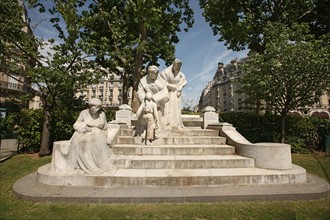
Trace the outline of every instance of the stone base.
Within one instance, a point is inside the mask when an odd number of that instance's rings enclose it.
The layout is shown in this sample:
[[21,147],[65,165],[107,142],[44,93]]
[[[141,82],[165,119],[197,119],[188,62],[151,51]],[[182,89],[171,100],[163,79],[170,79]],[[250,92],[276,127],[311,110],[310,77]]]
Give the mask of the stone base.
[[204,186],[240,185],[271,184],[298,184],[306,182],[306,173],[305,169],[294,164],[291,170],[271,170],[256,168],[222,168],[200,169],[117,169],[108,173],[91,175],[93,174],[79,175],[66,175],[52,174],[50,171],[50,164],[46,164],[38,169],[37,176],[39,183],[48,185],[59,186],[84,186],[97,187],[126,186],[130,187],[139,186],[147,187],[158,186],[163,187],[167,186],[171,187]]
[[269,184],[243,186],[239,185],[204,186],[186,187],[137,187],[119,186],[115,187],[111,186],[105,187],[82,187],[52,186],[39,183],[37,179],[37,173],[32,173],[22,178],[15,183],[13,187],[13,194],[20,199],[29,201],[38,202],[85,203],[138,203],[175,202],[179,203],[188,202],[210,202],[233,201],[258,201],[297,200],[307,200],[323,198],[328,198],[330,186],[326,181],[315,176],[307,174],[307,182],[299,184],[283,184],[279,185]]

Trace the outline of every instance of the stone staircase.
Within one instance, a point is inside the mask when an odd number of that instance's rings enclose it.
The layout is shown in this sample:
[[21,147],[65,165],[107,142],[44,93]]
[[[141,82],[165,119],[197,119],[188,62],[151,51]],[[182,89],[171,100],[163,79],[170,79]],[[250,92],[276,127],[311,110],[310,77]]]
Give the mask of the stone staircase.
[[237,155],[234,147],[226,144],[226,138],[218,136],[220,131],[196,128],[186,128],[182,131],[171,131],[167,136],[158,138],[150,145],[144,145],[142,137],[133,137],[134,131],[126,126],[121,126],[116,142],[111,148],[112,150],[111,161],[117,168],[107,173],[84,175],[54,175],[49,172],[50,168],[50,163],[38,169],[38,182],[48,185],[80,186],[145,187],[160,187],[171,186],[175,187],[198,186],[244,185],[265,184],[293,184],[306,182],[306,173],[304,169],[294,164],[290,170],[278,170],[262,169],[255,167],[255,159]]
[[120,135],[117,140],[117,144],[112,147],[114,155],[112,158],[114,165],[120,168],[135,169],[199,169],[222,168],[237,168],[254,167],[254,159],[243,157],[235,155],[235,148],[225,144],[225,138],[218,136],[218,131],[214,130],[188,129],[178,133],[171,134],[166,137],[162,137],[155,140],[152,145],[144,145],[141,137],[133,137],[134,130],[123,128]]
[[304,170],[297,167],[297,175],[291,175],[293,172],[260,169],[256,168],[254,159],[241,156],[235,154],[235,148],[226,144],[226,139],[219,136],[219,131],[203,129],[193,129],[187,128],[181,132],[177,131],[172,131],[168,136],[159,138],[154,141],[152,145],[144,145],[141,137],[133,137],[133,130],[123,127],[120,132],[120,136],[117,139],[117,143],[112,148],[114,154],[112,157],[113,164],[119,168],[113,175],[110,181],[110,185],[115,186],[202,186],[230,185],[269,184],[291,183],[300,181],[299,173],[304,174]]

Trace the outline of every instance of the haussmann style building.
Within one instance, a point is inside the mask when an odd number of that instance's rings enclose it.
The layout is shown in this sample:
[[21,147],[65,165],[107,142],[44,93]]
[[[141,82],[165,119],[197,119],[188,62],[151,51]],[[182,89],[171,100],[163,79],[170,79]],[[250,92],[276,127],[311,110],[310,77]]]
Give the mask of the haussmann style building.
[[[244,74],[244,73],[239,67],[242,62],[244,62],[244,59],[239,60],[234,58],[230,63],[226,65],[220,62],[218,64],[217,69],[212,81],[209,82],[203,90],[199,102],[199,111],[208,106],[214,107],[217,112],[246,112],[251,111],[244,105],[244,101],[247,99],[247,95],[244,93],[240,93],[239,91],[241,87],[239,80]],[[291,114],[306,115],[314,116],[330,119],[330,92],[326,92],[320,97],[319,101],[312,106],[307,106],[303,109],[295,110],[291,112]]]

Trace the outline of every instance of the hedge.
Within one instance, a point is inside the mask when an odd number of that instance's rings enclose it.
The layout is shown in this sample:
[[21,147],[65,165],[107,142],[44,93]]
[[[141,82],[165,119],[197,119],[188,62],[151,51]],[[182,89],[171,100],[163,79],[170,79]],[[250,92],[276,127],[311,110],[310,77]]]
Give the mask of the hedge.
[[[22,152],[33,153],[38,152],[40,148],[41,135],[43,122],[43,113],[41,109],[39,110],[23,109],[19,112],[11,113],[5,118],[0,120],[0,128],[2,132],[2,138],[17,138]],[[77,118],[80,112],[80,110],[73,111],[68,110],[64,111],[56,111],[53,120],[51,134],[51,144],[55,141],[62,140],[66,140],[70,139],[74,131],[73,129],[73,125]],[[114,120],[115,114],[115,110],[105,110],[106,116],[108,121]]]
[[[325,151],[326,147],[326,136],[330,136],[330,120],[314,117],[310,117],[288,116],[286,120],[286,137],[285,142],[291,145],[292,149],[292,152],[307,152],[316,150]],[[255,113],[220,113],[219,115],[220,121],[230,123],[247,139],[253,143],[260,142],[280,142],[280,133],[281,123],[280,116],[271,114],[259,115]]]

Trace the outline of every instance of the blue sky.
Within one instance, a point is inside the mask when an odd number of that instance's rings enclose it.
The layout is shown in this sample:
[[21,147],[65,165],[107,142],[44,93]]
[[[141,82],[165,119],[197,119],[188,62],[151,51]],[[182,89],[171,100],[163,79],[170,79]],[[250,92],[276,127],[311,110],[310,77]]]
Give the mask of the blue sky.
[[[194,11],[194,16],[195,22],[192,28],[187,32],[181,31],[178,35],[180,40],[178,44],[176,44],[176,58],[180,59],[183,63],[181,70],[185,75],[188,82],[183,91],[183,104],[188,103],[193,106],[197,104],[202,91],[208,83],[213,77],[217,68],[217,63],[222,62],[226,65],[233,59],[246,57],[248,51],[235,52],[227,49],[222,42],[216,41],[220,36],[214,36],[211,27],[206,23],[204,18],[202,15],[202,11],[199,7],[198,0],[191,0],[190,4]],[[40,13],[35,10],[29,10],[29,14],[32,26],[36,26],[34,33],[38,38],[45,39],[54,38],[55,40],[57,36],[57,32],[47,21],[47,14],[40,15]],[[159,61],[160,66],[160,70],[164,70],[165,66],[163,61]],[[40,22],[42,18],[46,21]],[[41,24],[36,25],[37,21]]]
[[[222,42],[217,41],[220,36],[213,36],[213,31],[202,15],[202,10],[200,9],[198,0],[191,0],[190,4],[194,11],[194,18],[195,22],[193,27],[187,32],[181,32],[178,34],[180,41],[176,46],[176,57],[182,61],[183,63],[181,70],[185,75],[188,83],[187,84],[183,91],[183,104],[192,102],[194,105],[198,104],[199,98],[203,89],[204,89],[208,82],[212,80],[217,68],[217,63],[222,62],[226,65],[233,59],[246,57],[248,51],[235,52],[227,49]],[[162,69],[163,65],[159,67]]]

